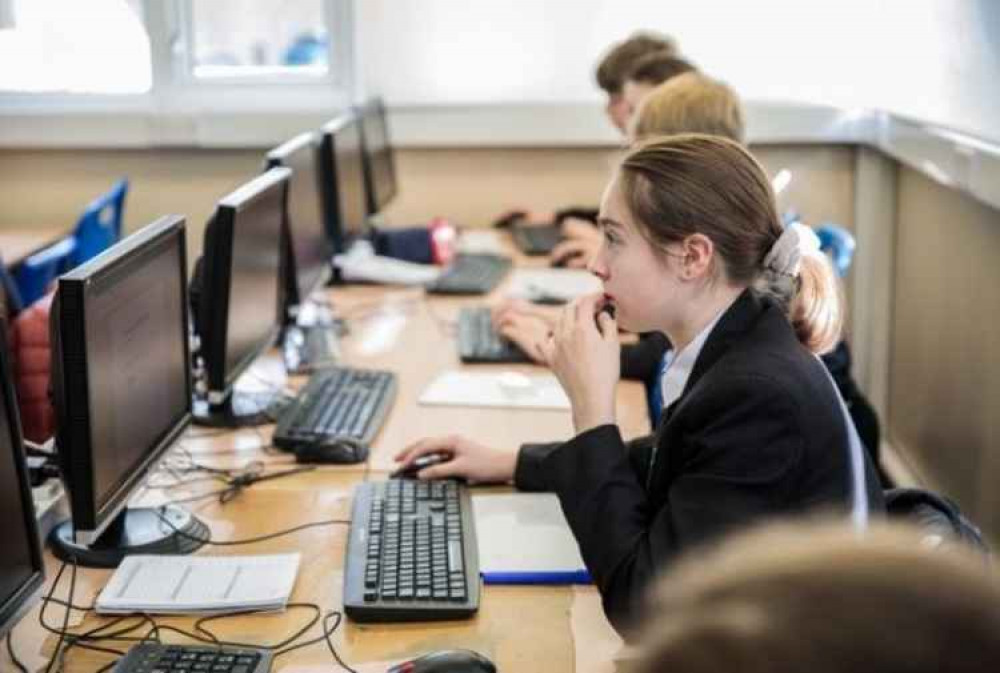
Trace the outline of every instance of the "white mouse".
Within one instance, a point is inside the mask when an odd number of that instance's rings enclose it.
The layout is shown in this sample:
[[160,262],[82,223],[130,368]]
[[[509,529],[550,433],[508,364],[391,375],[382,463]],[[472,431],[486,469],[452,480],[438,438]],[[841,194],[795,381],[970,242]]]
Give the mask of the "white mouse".
[[530,391],[533,385],[531,379],[526,375],[516,372],[505,372],[497,375],[497,382],[503,391],[512,394],[524,393]]

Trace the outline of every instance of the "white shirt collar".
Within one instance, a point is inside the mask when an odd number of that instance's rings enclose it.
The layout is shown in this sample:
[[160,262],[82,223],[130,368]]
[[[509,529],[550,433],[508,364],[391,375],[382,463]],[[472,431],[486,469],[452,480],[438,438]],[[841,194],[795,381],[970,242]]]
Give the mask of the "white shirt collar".
[[662,374],[660,383],[662,396],[662,404],[664,409],[670,406],[682,393],[699,355],[708,337],[728,307],[718,313],[695,337],[689,344],[679,351],[670,351],[665,355],[666,367]]

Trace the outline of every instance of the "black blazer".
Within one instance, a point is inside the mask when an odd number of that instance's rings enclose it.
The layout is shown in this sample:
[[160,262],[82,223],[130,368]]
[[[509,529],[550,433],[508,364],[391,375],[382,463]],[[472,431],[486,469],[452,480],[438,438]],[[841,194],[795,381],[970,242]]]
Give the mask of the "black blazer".
[[[838,399],[821,363],[799,343],[780,306],[747,289],[724,314],[706,340],[680,398],[666,409],[654,434],[625,444],[616,425],[605,425],[589,430],[562,444],[524,445],[519,453],[514,483],[524,490],[555,490],[589,571],[601,592],[605,613],[616,628],[625,634],[642,606],[644,591],[654,578],[679,552],[764,518],[825,507],[846,508],[850,503],[850,473],[847,434]],[[881,491],[870,464],[866,464],[869,505],[874,512],[883,510]],[[659,447],[653,467],[649,466],[654,442]]]

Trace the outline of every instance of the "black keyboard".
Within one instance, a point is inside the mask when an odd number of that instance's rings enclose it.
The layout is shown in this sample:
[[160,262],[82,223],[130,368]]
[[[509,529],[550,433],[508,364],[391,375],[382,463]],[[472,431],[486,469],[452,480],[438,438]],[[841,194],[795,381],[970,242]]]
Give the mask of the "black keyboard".
[[282,345],[283,356],[286,369],[289,373],[296,374],[308,373],[320,369],[333,366],[336,362],[338,350],[337,338],[334,328],[330,325],[319,324],[305,327],[291,326],[286,328]]
[[501,282],[512,266],[512,261],[509,257],[490,254],[461,254],[456,256],[452,263],[437,279],[427,286],[428,292],[443,294],[485,294],[489,292]]
[[300,447],[331,439],[346,438],[365,445],[369,445],[382,425],[397,392],[397,376],[391,372],[385,371],[338,367],[315,372],[294,400],[279,413],[272,442],[277,447],[291,451]]
[[555,248],[562,238],[561,228],[555,224],[545,226],[514,226],[511,231],[514,242],[521,251],[528,255],[547,255]]
[[127,654],[116,663],[112,673],[268,673],[271,669],[272,654],[265,650],[240,647],[191,645],[173,645],[150,643],[136,644],[128,650]]
[[516,345],[498,334],[493,327],[489,308],[462,308],[458,316],[458,335],[457,340],[460,358],[463,362],[476,363],[506,363],[531,362],[530,358]]
[[344,574],[344,607],[347,615],[358,622],[445,620],[470,617],[478,610],[480,589],[477,545],[470,497],[467,487],[452,480],[422,481],[396,479],[383,482],[365,482],[356,487]]

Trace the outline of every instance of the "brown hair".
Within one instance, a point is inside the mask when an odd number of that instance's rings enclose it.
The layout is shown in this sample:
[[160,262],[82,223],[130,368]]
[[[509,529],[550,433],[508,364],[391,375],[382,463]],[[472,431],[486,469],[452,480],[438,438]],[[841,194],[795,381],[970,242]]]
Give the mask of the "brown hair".
[[636,60],[648,53],[659,52],[669,53],[673,55],[677,54],[676,42],[671,37],[651,32],[640,31],[633,34],[627,39],[612,46],[600,60],[596,69],[595,75],[598,86],[609,95],[616,95],[620,93],[623,85]]
[[838,341],[843,319],[843,304],[829,260],[819,252],[802,256],[802,271],[796,279],[788,279],[763,268],[763,260],[784,230],[777,213],[774,194],[765,172],[744,147],[727,138],[702,134],[687,133],[671,136],[657,136],[638,142],[621,161],[619,175],[624,200],[643,236],[656,248],[662,249],[698,232],[712,240],[727,281],[738,286],[753,286],[760,292],[771,295],[783,305],[801,343],[817,354],[832,349]]
[[630,71],[622,82],[631,81],[653,85],[659,85],[675,77],[698,70],[690,62],[676,55],[674,51],[663,50],[646,54],[636,59]]
[[841,521],[824,524],[813,522],[773,525],[731,538],[712,551],[703,549],[681,561],[657,584],[638,659],[631,668],[633,673],[740,671],[744,673],[847,673],[876,670],[880,673],[969,672],[986,670],[1000,661],[1000,589],[985,560],[964,548],[926,548],[916,530],[880,524],[860,535]]
[[664,82],[657,87],[649,94],[640,107],[633,132],[636,138],[654,135],[671,135],[681,133],[702,133],[722,136],[741,143],[744,139],[744,119],[742,103],[737,93],[726,84],[698,72],[687,72]]

